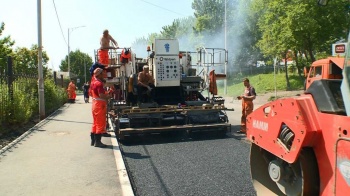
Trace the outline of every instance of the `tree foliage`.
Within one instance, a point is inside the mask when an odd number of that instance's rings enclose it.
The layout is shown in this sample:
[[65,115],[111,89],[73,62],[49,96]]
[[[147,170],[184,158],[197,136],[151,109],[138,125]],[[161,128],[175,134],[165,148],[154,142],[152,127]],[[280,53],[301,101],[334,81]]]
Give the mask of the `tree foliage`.
[[[307,65],[316,60],[317,56],[323,59],[326,53],[330,56],[331,44],[346,37],[349,11],[347,0],[334,1],[326,7],[318,6],[314,0],[254,0],[252,6],[252,12],[251,16],[258,18],[257,23],[261,36],[256,44],[261,50],[265,56],[272,58],[276,57],[280,59],[287,59],[288,51],[293,51],[295,55],[294,60],[301,76],[301,68],[305,63],[299,64],[299,62],[305,62],[304,57]],[[288,72],[286,71],[286,76],[287,88],[289,88]],[[285,60],[285,70],[287,70],[287,63]]]
[[[234,2],[234,0],[230,1],[224,0],[211,1],[213,0],[194,0],[192,3],[192,7],[195,11],[194,14],[197,20],[195,24],[195,30],[198,32],[202,32],[204,31],[212,35],[221,31],[223,27],[225,14],[225,4],[226,2],[231,3],[229,2]],[[226,10],[227,12],[229,9]]]
[[5,24],[3,21],[0,25],[0,73],[4,73],[7,66],[7,57],[12,56],[13,56],[13,52],[12,47],[15,43],[16,42],[12,41],[10,36],[3,37],[2,35],[5,28]]
[[[26,74],[31,75],[38,75],[38,45],[34,45],[29,49],[25,47],[19,47],[14,50],[12,48],[16,41],[12,41],[10,36],[5,37],[0,39],[0,73],[3,73],[7,65],[7,58],[12,56],[13,62],[13,69],[14,73]],[[48,64],[49,58],[46,52],[42,50],[42,60],[44,76],[48,73],[48,69],[44,66]],[[2,23],[0,27],[0,36],[1,36],[6,24]]]
[[326,7],[318,6],[314,0],[255,0],[253,4],[253,11],[260,16],[257,23],[262,35],[257,44],[266,56],[274,56],[282,54],[286,49],[297,50],[310,58],[310,61],[315,61],[317,53],[327,51],[330,55],[330,50],[331,44],[341,39],[346,37],[347,32],[348,16],[347,0],[334,1]]
[[[80,82],[81,85],[85,80],[85,75],[87,81],[90,80],[91,76],[90,77],[89,69],[93,63],[92,59],[91,58],[88,54],[84,53],[79,50],[75,50],[77,51],[71,51],[69,55],[70,55],[70,67],[71,77],[77,79],[79,78]],[[60,70],[63,71],[68,71],[68,54],[65,59],[61,61]]]
[[[14,72],[17,73],[23,73],[31,75],[37,75],[38,73],[38,47],[37,45],[33,45],[30,49],[23,47],[17,48],[15,49],[14,68]],[[44,65],[47,65],[49,58],[46,52],[44,50],[42,53],[42,61],[44,77],[48,73],[48,68]]]
[[[176,38],[180,40],[180,49],[186,48],[186,50],[192,51],[199,46],[223,48],[225,38],[224,33],[226,29],[226,40],[229,58],[228,68],[228,72],[240,72],[245,70],[254,68],[258,61],[265,61],[267,66],[272,66],[274,57],[278,57],[279,61],[288,57],[288,54],[292,54],[301,78],[301,73],[302,67],[309,65],[314,60],[331,55],[331,44],[336,42],[345,38],[348,31],[348,25],[350,21],[349,12],[349,4],[348,0],[344,0],[330,1],[326,7],[318,6],[316,0],[218,0],[214,1],[210,0],[192,0],[192,7],[194,11],[194,16],[187,19],[176,19],[170,24],[163,27],[160,33],[155,33],[150,35],[145,39],[148,43],[152,43],[155,37],[164,38]],[[286,73],[287,83],[288,83],[288,73]],[[226,14],[226,24],[225,21],[225,12]],[[283,70],[287,70],[286,66]]]
[[188,34],[192,31],[194,23],[195,23],[195,18],[193,17],[187,17],[185,18],[180,19],[176,19],[171,23],[173,24],[162,27],[162,31],[160,33],[162,38],[179,38],[184,36],[188,36]]

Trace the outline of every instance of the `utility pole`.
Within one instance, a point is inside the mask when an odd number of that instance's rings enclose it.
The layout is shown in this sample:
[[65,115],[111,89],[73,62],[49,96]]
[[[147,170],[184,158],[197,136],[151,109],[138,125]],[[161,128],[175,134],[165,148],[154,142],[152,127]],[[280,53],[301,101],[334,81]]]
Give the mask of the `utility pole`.
[[79,28],[86,27],[84,26],[76,26],[78,27],[68,28],[68,58],[67,56],[68,60],[68,69],[69,79],[71,78],[70,67],[70,32],[71,32],[76,29]]
[[68,73],[69,81],[71,79],[70,75],[71,77],[70,70],[70,30],[68,27],[68,57],[67,55],[68,63]]
[[[225,17],[224,22],[224,33],[225,39],[224,37],[225,47],[225,55],[227,55],[227,14],[226,9],[227,11],[227,1],[229,0],[225,0],[225,14],[224,19]],[[227,95],[227,63],[229,62],[226,62],[226,57],[225,59],[225,63],[224,67],[225,77],[226,75],[224,82],[224,95]]]
[[45,114],[45,107],[44,88],[43,72],[42,59],[42,30],[41,11],[41,0],[37,0],[37,12],[38,16],[37,21],[38,19],[38,84],[39,104],[39,116],[40,120],[42,120],[46,117]]

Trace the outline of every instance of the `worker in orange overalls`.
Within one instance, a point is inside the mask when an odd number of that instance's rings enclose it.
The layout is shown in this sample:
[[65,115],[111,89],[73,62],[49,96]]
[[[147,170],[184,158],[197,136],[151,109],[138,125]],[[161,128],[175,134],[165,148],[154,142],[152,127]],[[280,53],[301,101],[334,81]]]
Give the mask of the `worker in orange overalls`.
[[246,118],[251,112],[252,114],[254,107],[253,102],[254,98],[255,100],[256,94],[254,87],[250,85],[249,79],[247,78],[246,77],[243,81],[245,87],[244,94],[240,96],[236,97],[240,100],[242,100],[242,110],[241,125],[241,129],[238,131],[236,132],[246,134]]
[[74,83],[74,81],[72,78],[71,81],[68,86],[67,90],[68,94],[68,98],[70,103],[74,103],[76,98],[76,94],[75,90],[76,92],[76,87]]
[[112,97],[108,94],[106,94],[106,92],[104,88],[103,79],[103,69],[99,68],[94,69],[94,74],[95,80],[93,80],[90,87],[92,96],[92,108],[93,122],[91,134],[91,145],[93,145],[96,147],[106,147],[106,145],[101,142],[101,138],[103,133],[106,133],[106,125],[107,101]]
[[[108,53],[109,49],[115,49],[119,48],[118,44],[113,38],[110,34],[109,36],[109,32],[107,29],[103,31],[103,35],[100,40],[100,48],[98,52],[99,59],[99,63],[100,63],[107,67],[109,63],[109,57]],[[114,47],[110,46],[110,42],[111,42],[116,46]]]
[[213,95],[217,95],[217,90],[216,77],[215,70],[211,70],[213,71],[210,71],[209,76],[209,92]]

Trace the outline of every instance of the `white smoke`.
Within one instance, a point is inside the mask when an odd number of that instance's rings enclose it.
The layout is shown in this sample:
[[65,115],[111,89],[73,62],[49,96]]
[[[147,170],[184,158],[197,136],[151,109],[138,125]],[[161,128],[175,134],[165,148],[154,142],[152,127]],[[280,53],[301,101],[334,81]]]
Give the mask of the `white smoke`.
[[[243,44],[247,44],[251,38],[249,34],[246,34],[247,26],[248,10],[252,0],[227,0],[227,7],[226,11],[227,15],[226,32],[226,44],[228,53],[228,57],[227,72],[229,73],[235,71],[240,66],[233,64],[237,61],[237,56],[242,52],[249,55],[254,56],[250,51],[246,51],[247,47],[243,47]],[[222,23],[224,24],[220,31],[214,34],[208,32],[204,32],[196,33],[193,31],[194,23],[190,26],[188,26],[187,35],[178,37],[180,51],[196,52],[198,47],[212,48],[216,48],[225,49],[225,26],[224,21]],[[133,49],[137,56],[138,57],[147,57],[148,54],[146,50],[148,44],[146,42],[139,42],[133,45]],[[225,60],[224,54],[214,54],[214,62],[216,63],[221,62],[223,65]],[[196,56],[192,55],[192,64],[195,64],[199,58]],[[222,66],[214,68],[220,72],[223,72],[223,66]],[[223,13],[222,19],[224,19],[224,13]],[[243,62],[248,64],[252,62],[250,62]],[[245,48],[244,52],[242,48]]]

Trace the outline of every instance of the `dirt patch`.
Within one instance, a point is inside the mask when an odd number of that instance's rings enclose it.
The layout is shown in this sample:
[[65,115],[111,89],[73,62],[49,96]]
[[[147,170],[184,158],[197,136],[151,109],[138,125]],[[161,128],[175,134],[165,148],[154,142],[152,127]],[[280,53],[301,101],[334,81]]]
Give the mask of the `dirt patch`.
[[5,146],[9,144],[13,141],[19,137],[24,133],[33,127],[38,123],[38,120],[32,120],[27,123],[22,125],[15,125],[9,126],[9,125],[2,127],[3,130],[8,130],[4,133],[0,134],[0,149],[4,148]]

